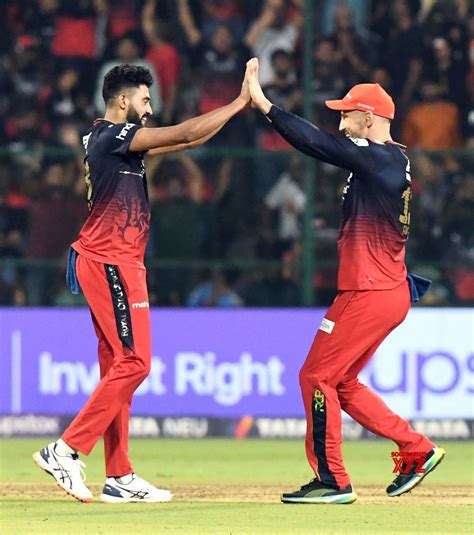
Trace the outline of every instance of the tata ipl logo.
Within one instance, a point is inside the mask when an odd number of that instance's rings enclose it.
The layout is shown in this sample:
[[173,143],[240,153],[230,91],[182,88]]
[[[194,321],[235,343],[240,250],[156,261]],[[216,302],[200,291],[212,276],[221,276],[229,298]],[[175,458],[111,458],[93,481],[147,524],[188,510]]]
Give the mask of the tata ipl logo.
[[391,452],[391,456],[394,463],[393,473],[408,474],[412,471],[415,473],[425,473],[425,469],[423,467],[426,461],[426,454],[419,452],[403,452],[399,451],[397,452]]

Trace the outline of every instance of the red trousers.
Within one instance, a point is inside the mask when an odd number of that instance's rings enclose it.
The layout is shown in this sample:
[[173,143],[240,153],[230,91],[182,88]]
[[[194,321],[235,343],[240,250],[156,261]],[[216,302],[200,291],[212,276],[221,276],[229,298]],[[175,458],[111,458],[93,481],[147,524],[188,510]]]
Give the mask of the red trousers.
[[100,263],[79,255],[76,262],[77,275],[80,285],[89,304],[94,325],[98,339],[98,350],[101,380],[85,405],[61,437],[68,445],[87,456],[100,438],[104,437],[106,468],[107,477],[126,475],[133,471],[128,454],[128,436],[130,407],[133,393],[149,373],[151,361],[150,321],[145,269],[109,265]]
[[306,360],[300,372],[300,382],[307,420],[306,447],[307,458],[318,479],[326,485],[336,488],[344,488],[351,482],[343,464],[342,453],[341,409],[371,432],[393,440],[401,451],[427,452],[435,446],[430,440],[413,430],[409,423],[391,411],[381,398],[360,382],[356,376],[368,362],[384,339],[406,318],[410,305],[408,282],[393,289],[373,291],[341,291],[328,311],[315,338]]

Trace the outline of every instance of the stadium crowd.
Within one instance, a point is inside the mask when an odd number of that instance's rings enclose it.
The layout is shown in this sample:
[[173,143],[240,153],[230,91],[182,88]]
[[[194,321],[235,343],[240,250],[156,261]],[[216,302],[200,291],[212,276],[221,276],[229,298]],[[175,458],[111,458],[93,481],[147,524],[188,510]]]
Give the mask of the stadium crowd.
[[[169,125],[228,103],[239,91],[247,58],[260,57],[262,85],[271,101],[299,114],[303,114],[303,86],[304,0],[8,0],[0,6],[0,305],[81,304],[66,292],[63,282],[64,270],[57,268],[87,214],[80,137],[104,110],[101,88],[104,72],[119,62],[147,65],[156,80],[152,87],[153,125]],[[395,138],[409,146],[415,195],[411,235],[407,251],[408,265],[436,281],[425,304],[472,304],[474,300],[474,238],[472,227],[474,208],[474,9],[470,0],[315,0],[312,97],[313,121],[326,130],[337,131],[338,115],[325,108],[324,100],[340,98],[355,83],[378,82],[396,99],[397,112],[393,127]],[[303,186],[304,162],[259,115],[250,109],[230,122],[206,147],[175,157],[150,157],[146,163],[152,209],[151,241],[147,251],[152,302],[164,306],[296,306],[301,304],[302,219],[307,199]],[[316,166],[313,225],[317,268],[314,276],[317,304],[327,305],[335,291],[336,253],[340,197],[346,173],[329,165]],[[236,261],[234,269],[203,269],[197,260]],[[271,266],[239,268],[237,260],[276,260]],[[182,261],[175,264],[154,266],[154,260]]]

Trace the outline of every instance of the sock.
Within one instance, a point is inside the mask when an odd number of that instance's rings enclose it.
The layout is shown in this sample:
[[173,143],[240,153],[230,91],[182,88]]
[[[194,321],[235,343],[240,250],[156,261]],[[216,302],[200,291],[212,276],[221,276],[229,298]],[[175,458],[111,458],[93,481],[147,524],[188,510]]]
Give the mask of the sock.
[[132,473],[117,477],[113,478],[119,483],[125,485],[130,484],[134,478],[134,474]]
[[61,456],[65,456],[75,454],[76,452],[77,451],[67,445],[62,439],[59,439],[55,444],[54,449],[57,454]]

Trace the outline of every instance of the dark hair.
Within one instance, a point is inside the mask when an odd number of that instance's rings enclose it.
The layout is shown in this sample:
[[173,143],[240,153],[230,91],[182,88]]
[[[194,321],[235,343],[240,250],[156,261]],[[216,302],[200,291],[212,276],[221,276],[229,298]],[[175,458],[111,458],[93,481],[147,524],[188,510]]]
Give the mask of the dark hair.
[[291,59],[291,55],[287,50],[281,48],[275,49],[271,55],[271,61],[272,63],[276,61],[279,57],[283,57],[287,59]]
[[149,88],[153,83],[153,79],[149,69],[139,66],[127,64],[125,64],[114,67],[106,73],[103,84],[102,95],[106,104],[118,95],[122,89],[137,88],[141,85],[145,85]]

